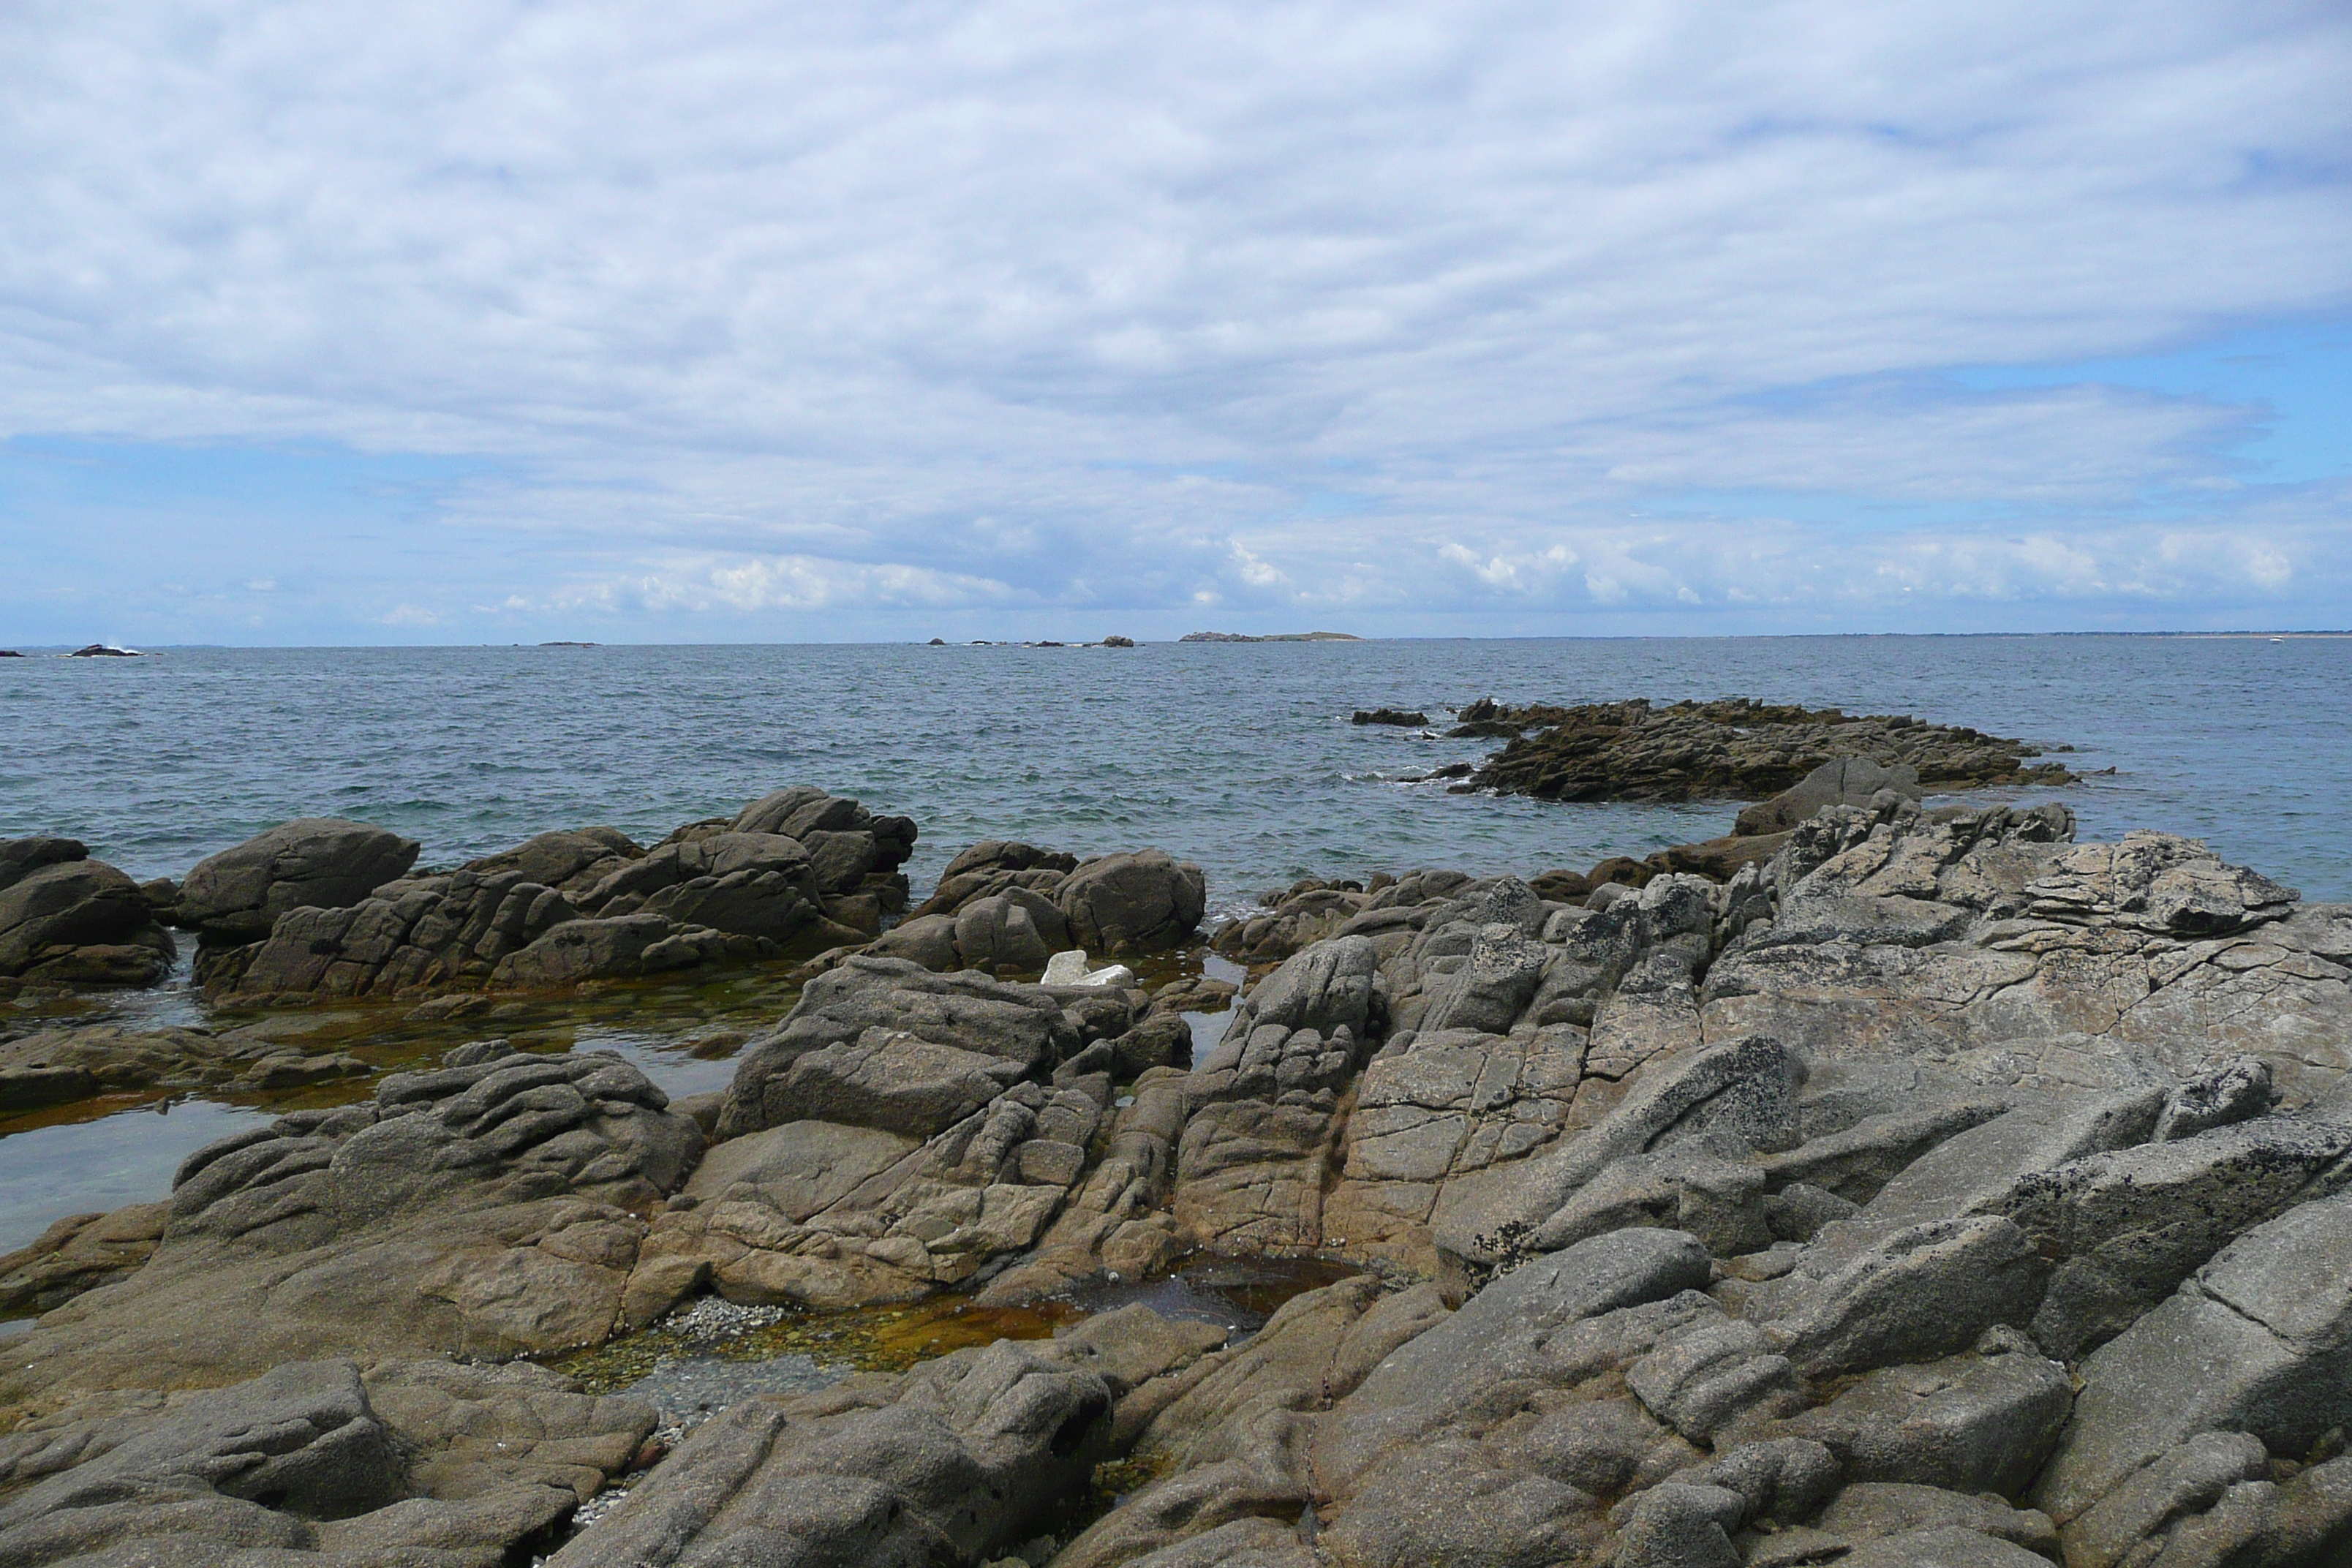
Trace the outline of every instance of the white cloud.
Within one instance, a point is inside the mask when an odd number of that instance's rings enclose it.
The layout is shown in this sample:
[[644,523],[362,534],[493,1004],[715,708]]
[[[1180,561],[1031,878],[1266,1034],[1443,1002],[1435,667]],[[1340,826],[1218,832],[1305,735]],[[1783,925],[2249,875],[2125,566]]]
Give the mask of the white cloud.
[[[1648,605],[1705,610],[2038,601],[2200,605],[2214,594],[2307,595],[2347,539],[2339,497],[2269,493],[2229,453],[2260,411],[2091,384],[1982,394],[1952,380],[1955,368],[2147,352],[2230,326],[2352,306],[2344,148],[2352,139],[2352,16],[2335,5],[1912,4],[1145,3],[1109,8],[1028,0],[842,6],[450,1],[396,6],[33,3],[0,14],[11,91],[0,115],[0,434],[206,443],[303,440],[486,460],[421,503],[402,610],[441,617],[614,615],[667,629],[720,619],[1097,605],[1437,611]],[[292,575],[229,527],[208,542],[236,582]],[[394,563],[383,544],[344,552],[344,598],[366,606]],[[125,568],[113,554],[86,566],[89,592]]]

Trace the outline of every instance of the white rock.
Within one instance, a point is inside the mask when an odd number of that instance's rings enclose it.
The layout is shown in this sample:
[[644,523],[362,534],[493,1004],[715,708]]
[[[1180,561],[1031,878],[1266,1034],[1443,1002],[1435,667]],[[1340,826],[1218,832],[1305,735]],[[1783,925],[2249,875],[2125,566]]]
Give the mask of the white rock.
[[1087,952],[1081,949],[1055,952],[1048,962],[1041,983],[1046,985],[1074,985],[1089,984]]

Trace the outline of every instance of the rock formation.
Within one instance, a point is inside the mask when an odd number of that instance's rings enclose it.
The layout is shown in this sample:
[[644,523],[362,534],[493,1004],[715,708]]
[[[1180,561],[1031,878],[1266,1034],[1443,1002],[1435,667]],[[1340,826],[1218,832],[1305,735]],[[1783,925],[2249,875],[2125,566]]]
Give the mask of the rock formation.
[[173,1026],[149,1030],[100,1024],[43,1029],[0,1041],[0,1115],[77,1101],[97,1095],[154,1088],[210,1089],[229,1092],[261,1092],[367,1074],[371,1068],[341,1052],[310,1052],[258,1034]]
[[1565,708],[1538,705],[1511,709],[1484,699],[1459,710],[1452,735],[1507,737],[1507,744],[1480,765],[1466,786],[1559,800],[1759,799],[1794,786],[1825,764],[1844,757],[1860,757],[1886,769],[1908,768],[1910,785],[2060,784],[2074,778],[2059,763],[2032,763],[2042,752],[2024,742],[1987,735],[1969,728],[1927,723],[1906,716],[1851,716],[1834,709],[1818,710],[1733,699],[1706,703],[1681,702],[1656,709],[1646,699]]
[[455,1355],[495,1359],[602,1342],[619,1319],[622,1294],[650,1215],[684,1184],[702,1154],[703,1133],[641,1075],[617,1058],[595,1053],[541,1058],[489,1042],[456,1050],[440,1069],[387,1076],[369,1101],[301,1111],[201,1150],[181,1165],[151,1257],[123,1280],[73,1297],[15,1342],[0,1405],[111,1389],[215,1384],[257,1374],[286,1362],[357,1355]]
[[[736,817],[685,826],[648,851],[605,826],[551,833],[446,872],[404,876],[416,847],[352,824],[290,823],[198,866],[181,888],[176,918],[205,931],[196,973],[211,995],[247,1002],[309,996],[416,996],[467,988],[536,990],[777,955],[791,947],[869,938],[907,898],[902,866],[917,838],[914,823],[806,786],[777,791],[748,805]],[[391,877],[368,875],[398,863]]]
[[0,841],[0,995],[30,985],[48,987],[128,986],[152,984],[167,972],[176,953],[173,938],[157,921],[141,888],[120,869],[89,858],[86,847],[74,839],[45,837]]
[[[1905,778],[1843,763],[1755,822],[1776,845],[1718,878],[1669,867],[1598,884],[1434,872],[1292,889],[1234,940],[1259,969],[1218,1045],[1193,1062],[1184,987],[1008,981],[1064,942],[1150,945],[1190,932],[1197,873],[1153,853],[1088,862],[999,842],[961,855],[921,916],[923,952],[840,955],[745,1052],[705,1135],[617,1058],[469,1047],[351,1107],[300,1111],[191,1158],[166,1204],[75,1217],[0,1267],[0,1291],[47,1312],[0,1373],[0,1558],[31,1563],[474,1563],[552,1550],[556,1568],[887,1563],[1054,1568],[1970,1566],[2318,1568],[2352,1549],[2352,907],[2325,906],[2168,834],[2081,845],[2061,806],[1921,806]],[[596,1343],[709,1290],[737,1302],[844,1308],[961,1288],[990,1304],[1163,1272],[1187,1250],[1321,1257],[1360,1271],[1291,1298],[1246,1340],[1129,1308],[1044,1342],[1001,1341],[809,1395],[743,1397],[696,1428],[606,1515],[564,1538],[569,1502],[640,1465],[652,1415],[531,1368],[457,1365]],[[829,864],[825,796],[688,831],[648,855],[593,835],[530,845],[467,875],[556,900],[644,900],[587,925],[723,904],[803,862],[739,839],[780,837]],[[1107,1512],[1067,1514],[1104,1460],[1129,1466]]]
[[1201,868],[1153,848],[1079,862],[1076,857],[1014,842],[990,840],[972,845],[949,863],[933,895],[865,952],[909,961],[936,971],[973,969],[1001,975],[1040,972],[1053,954],[1076,946],[1094,952],[1133,954],[1180,946],[1193,938],[1206,906],[1206,883]]

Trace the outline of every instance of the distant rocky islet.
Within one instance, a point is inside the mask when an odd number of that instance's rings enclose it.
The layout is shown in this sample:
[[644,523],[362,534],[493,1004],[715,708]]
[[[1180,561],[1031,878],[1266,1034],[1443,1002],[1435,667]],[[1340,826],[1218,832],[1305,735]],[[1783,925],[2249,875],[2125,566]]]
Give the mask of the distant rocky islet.
[[[209,995],[250,1013],[341,996],[462,1019],[479,998],[629,984],[687,969],[797,965],[799,1001],[743,1048],[726,1092],[677,1103],[617,1057],[533,1054],[491,1038],[197,1152],[163,1201],[73,1219],[0,1265],[0,1293],[41,1317],[0,1373],[0,1552],[39,1563],[404,1563],[1136,1565],[2031,1563],[2324,1563],[2352,1539],[2352,1385],[2341,1373],[2352,1331],[2352,907],[2319,905],[2187,839],[2147,832],[2083,845],[2063,804],[1926,802],[1934,785],[2053,784],[2021,742],[1823,710],[1628,704],[1457,713],[1507,742],[1473,784],[1703,790],[1781,779],[1727,839],[1520,879],[1425,868],[1292,885],[1207,935],[1245,978],[1218,1046],[1197,1060],[1188,1019],[1234,990],[1197,969],[1209,890],[1199,868],[1154,848],[1088,859],[1006,839],[970,845],[919,904],[902,872],[918,825],[804,785],[642,846],[608,828],[561,829],[449,870],[417,873],[414,840],[334,818],[288,823],[165,882],[139,885],[62,837],[0,844],[0,971],[23,1000],[153,984],[184,936]],[[584,1386],[542,1365],[709,1301],[847,1310],[959,1293],[985,1313],[1217,1257],[1318,1258],[1342,1276],[1290,1296],[1252,1336],[1138,1304],[809,1393],[755,1391],[689,1414]],[[0,1092],[22,1107],[126,1082],[257,1087],[308,1059],[212,1033],[49,1023],[0,1040]]]

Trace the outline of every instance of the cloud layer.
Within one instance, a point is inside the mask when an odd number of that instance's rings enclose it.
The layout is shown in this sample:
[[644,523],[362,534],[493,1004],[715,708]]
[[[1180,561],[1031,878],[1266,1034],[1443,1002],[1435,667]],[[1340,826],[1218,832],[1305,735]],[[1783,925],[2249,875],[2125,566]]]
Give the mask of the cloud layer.
[[[0,606],[32,627],[110,602],[163,633],[407,637],[556,626],[647,637],[890,635],[916,623],[1045,631],[1099,611],[1149,631],[1355,616],[1358,629],[1762,629],[1934,618],[1944,626],[2270,619],[2347,605],[2347,479],[2277,483],[2232,453],[2274,410],[2087,382],[1986,393],[1958,372],[2158,353],[2247,326],[2352,310],[2352,19],[2336,5],[1066,5],[1022,0],[835,6],[428,4],[379,9],[223,3],[24,5],[0,16],[12,89],[0,102],[0,437],[74,461],[0,484],[0,529],[45,571]],[[158,445],[347,458],[346,491],[285,502],[267,461],[202,486],[93,489],[73,465],[119,466]],[[207,521],[201,549],[164,537],[194,497]],[[425,463],[388,500],[375,464]]]

